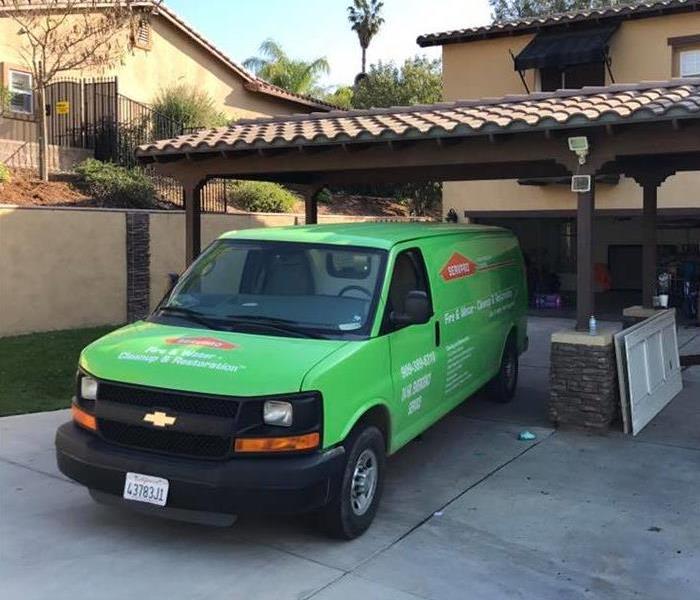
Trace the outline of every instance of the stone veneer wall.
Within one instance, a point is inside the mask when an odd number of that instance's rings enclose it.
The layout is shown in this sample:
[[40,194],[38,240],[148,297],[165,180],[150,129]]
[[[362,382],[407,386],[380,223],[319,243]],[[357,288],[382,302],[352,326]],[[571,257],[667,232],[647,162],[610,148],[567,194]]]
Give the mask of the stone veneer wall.
[[143,318],[149,313],[150,305],[150,217],[149,213],[143,212],[136,213],[130,212],[125,214],[126,220],[126,255],[127,277],[127,321],[132,322]]
[[601,345],[589,345],[581,343],[565,343],[553,341],[551,349],[549,419],[556,424],[576,426],[599,430],[608,428],[619,412],[619,397],[614,347],[612,343]]

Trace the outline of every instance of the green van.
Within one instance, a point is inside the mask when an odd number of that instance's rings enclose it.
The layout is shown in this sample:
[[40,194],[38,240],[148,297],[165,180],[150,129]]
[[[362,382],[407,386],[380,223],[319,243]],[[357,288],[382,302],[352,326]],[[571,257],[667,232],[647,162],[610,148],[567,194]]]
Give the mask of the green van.
[[94,499],[182,519],[232,522],[237,514],[248,512],[317,512],[328,533],[349,539],[364,533],[375,516],[385,476],[385,459],[486,384],[497,401],[508,401],[516,390],[519,354],[527,347],[526,318],[527,297],[523,259],[515,236],[504,229],[471,225],[377,223],[245,230],[225,234],[209,246],[188,269],[147,319],[122,328],[87,346],[80,356],[72,421],[57,429],[57,464],[64,474],[88,487]]

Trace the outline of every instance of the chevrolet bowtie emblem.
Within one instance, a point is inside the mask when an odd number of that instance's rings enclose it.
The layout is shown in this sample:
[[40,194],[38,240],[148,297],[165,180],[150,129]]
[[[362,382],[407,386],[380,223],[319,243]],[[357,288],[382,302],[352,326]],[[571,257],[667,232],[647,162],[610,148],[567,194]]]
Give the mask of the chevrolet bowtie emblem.
[[174,425],[176,421],[176,417],[170,416],[163,412],[157,411],[152,413],[148,413],[143,417],[143,421],[148,422],[157,427],[164,427]]

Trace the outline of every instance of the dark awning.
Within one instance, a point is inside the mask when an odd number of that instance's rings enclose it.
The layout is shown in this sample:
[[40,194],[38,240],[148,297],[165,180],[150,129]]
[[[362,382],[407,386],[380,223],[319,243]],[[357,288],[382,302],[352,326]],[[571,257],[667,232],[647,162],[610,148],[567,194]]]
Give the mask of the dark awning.
[[515,59],[515,69],[519,71],[536,68],[558,67],[562,68],[567,66],[588,63],[603,62],[608,49],[608,41],[619,25],[613,25],[599,28],[551,33],[541,33],[536,36]]

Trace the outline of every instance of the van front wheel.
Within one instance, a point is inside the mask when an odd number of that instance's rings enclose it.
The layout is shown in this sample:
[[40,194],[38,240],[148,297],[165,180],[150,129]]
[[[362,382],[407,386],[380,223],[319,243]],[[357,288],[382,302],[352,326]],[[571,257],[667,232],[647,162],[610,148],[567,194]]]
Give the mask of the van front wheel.
[[337,538],[352,540],[365,532],[372,522],[377,510],[383,486],[385,459],[385,443],[382,433],[375,426],[366,426],[350,435],[345,444],[347,460],[342,476],[339,493],[320,513],[321,523],[328,534]]
[[513,398],[516,391],[518,376],[518,352],[514,337],[510,335],[505,346],[498,374],[489,382],[487,391],[490,398],[496,402],[503,403],[510,402]]

